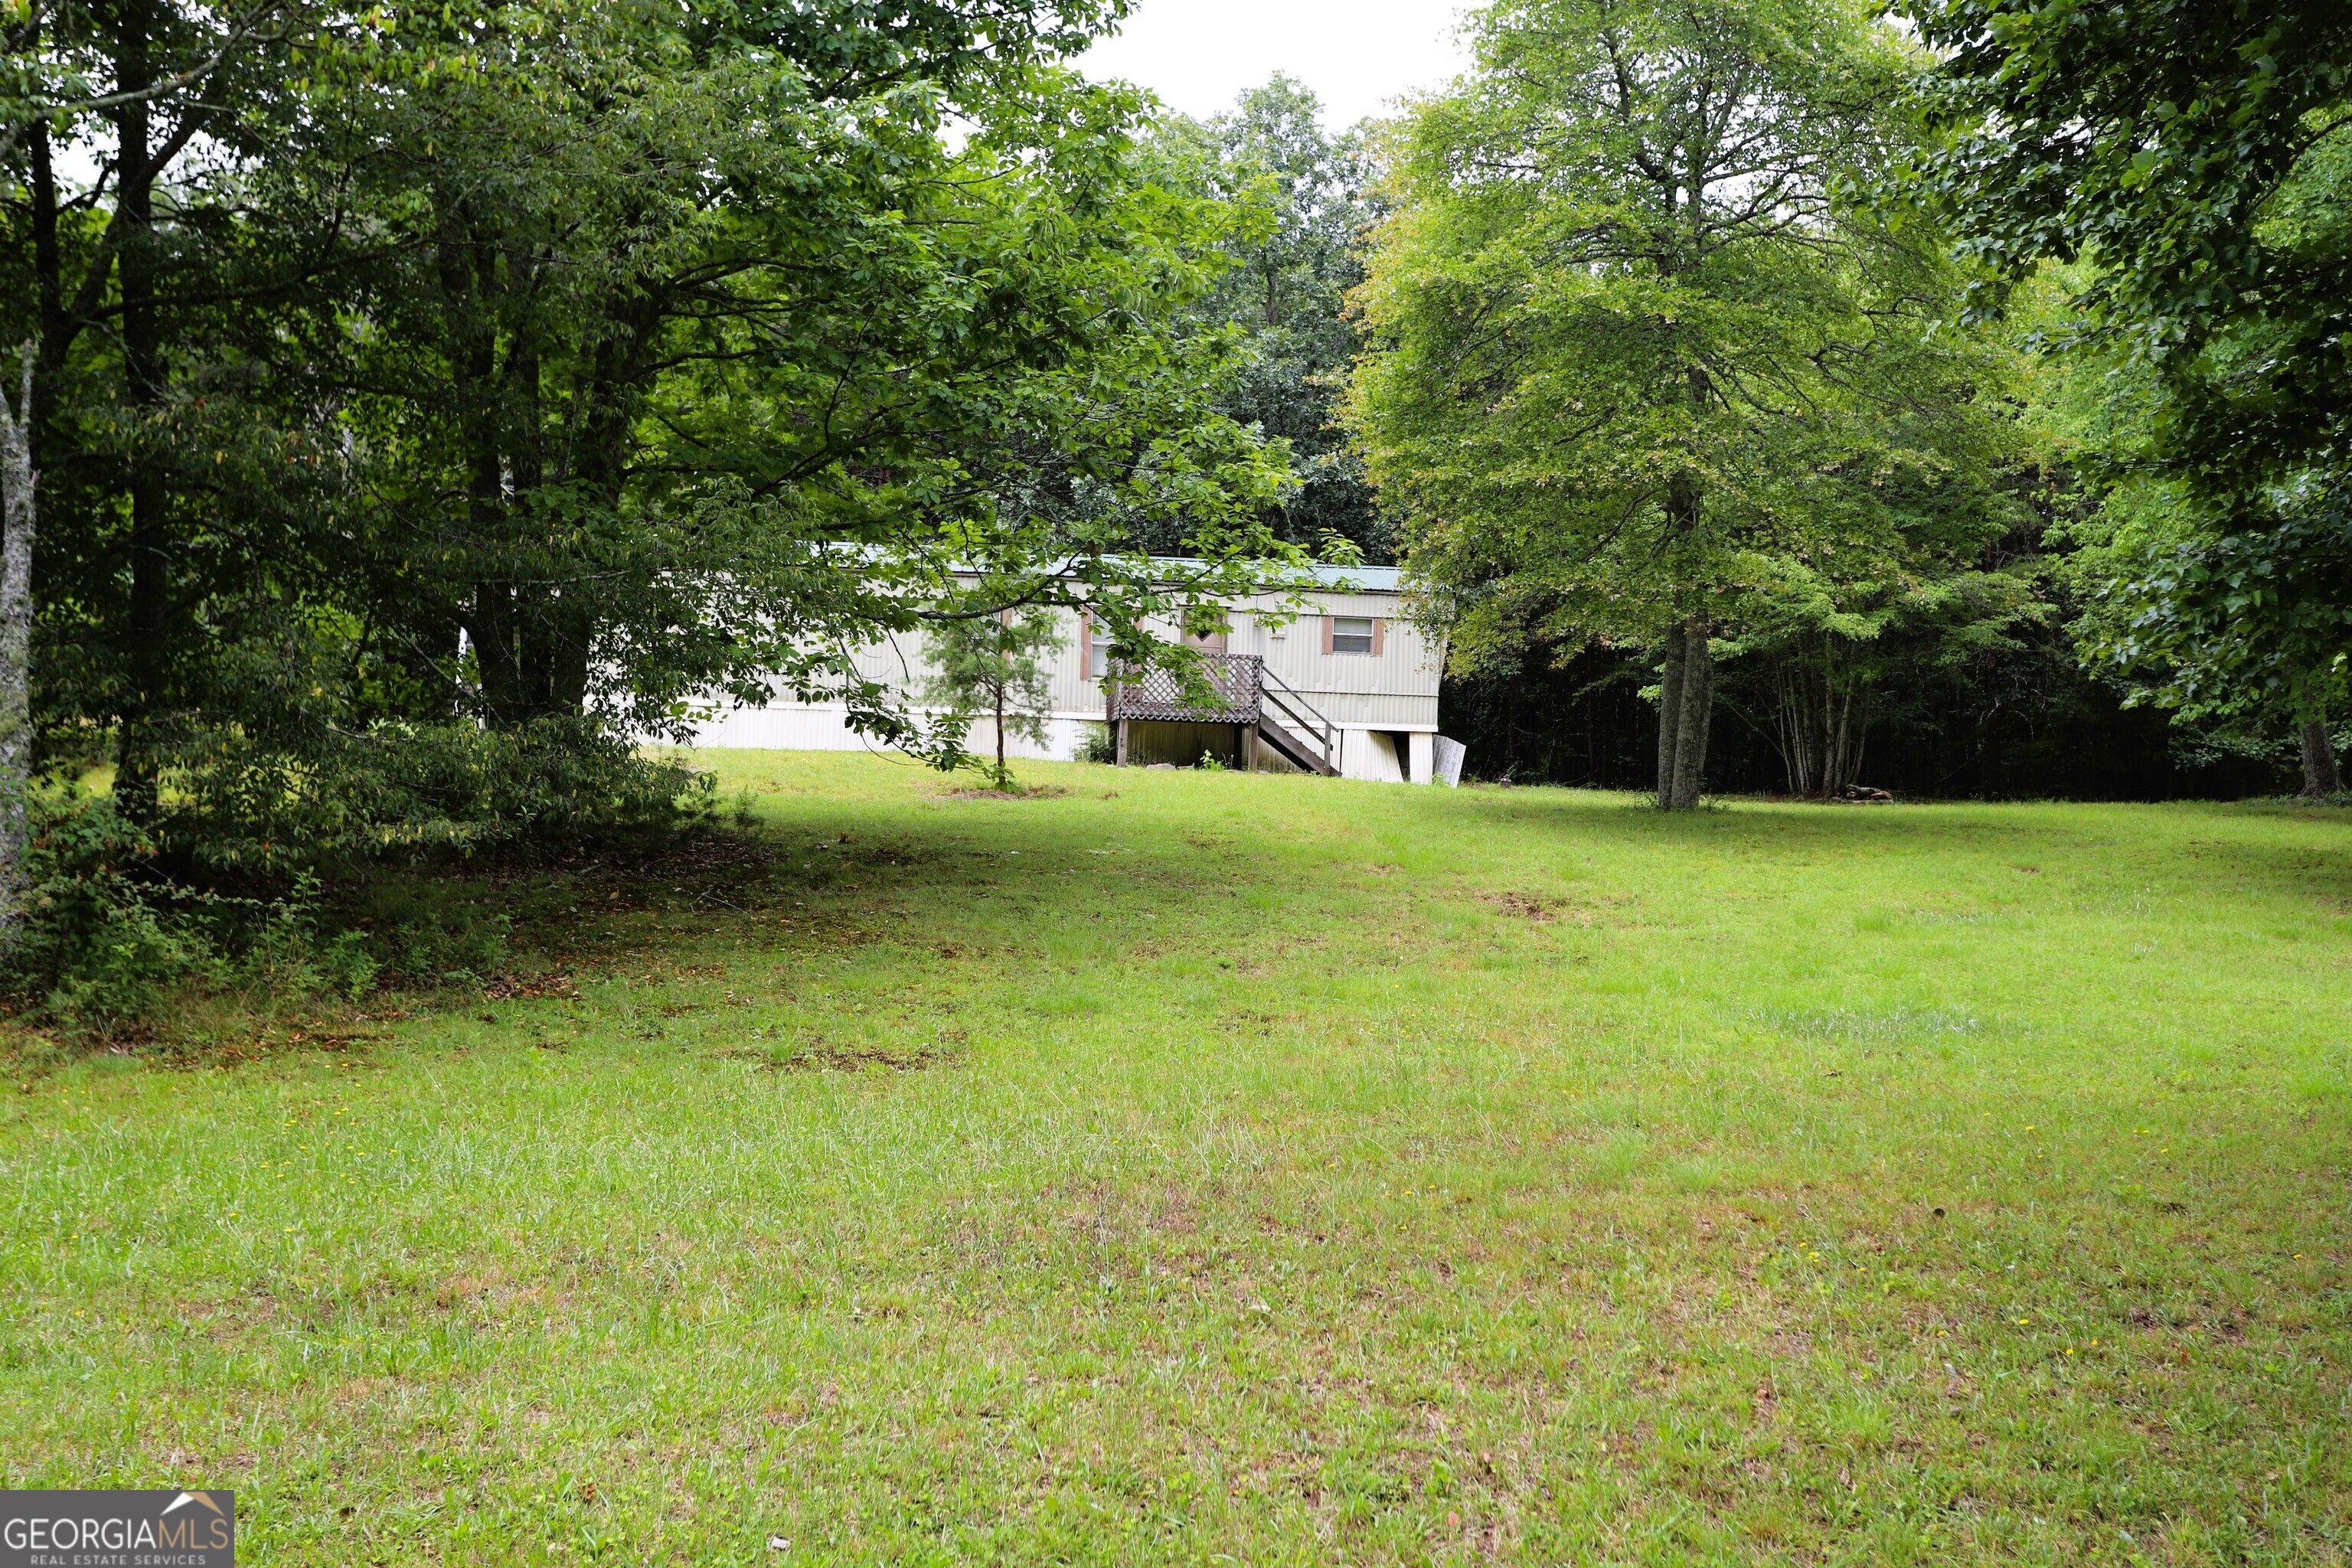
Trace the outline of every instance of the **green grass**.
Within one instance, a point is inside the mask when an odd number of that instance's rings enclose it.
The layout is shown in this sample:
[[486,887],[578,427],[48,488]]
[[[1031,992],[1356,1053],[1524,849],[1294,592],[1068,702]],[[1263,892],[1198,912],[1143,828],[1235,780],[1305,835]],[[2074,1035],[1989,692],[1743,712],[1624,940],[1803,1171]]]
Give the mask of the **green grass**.
[[756,791],[772,858],[716,857],[652,879],[598,870],[498,889],[556,973],[537,988],[187,1066],[110,1055],[12,1080],[0,1110],[0,1476],[10,1485],[233,1486],[254,1564],[1243,1562],[2342,1563],[2352,1560],[2351,870],[2343,814],[2262,806],[1763,806],[1664,819],[1629,797],[1540,790],[1426,791],[1267,776],[1033,768],[1068,793],[1028,801],[946,798],[937,776],[863,758],[742,753],[721,759],[727,785]]

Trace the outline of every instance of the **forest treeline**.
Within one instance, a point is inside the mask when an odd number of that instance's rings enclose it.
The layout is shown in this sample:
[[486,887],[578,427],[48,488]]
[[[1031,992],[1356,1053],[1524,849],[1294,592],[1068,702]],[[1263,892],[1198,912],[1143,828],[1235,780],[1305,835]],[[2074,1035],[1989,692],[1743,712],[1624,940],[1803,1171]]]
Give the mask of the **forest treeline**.
[[179,977],[285,970],[342,987],[480,970],[498,940],[432,905],[374,907],[386,874],[656,839],[709,808],[693,776],[643,752],[719,703],[781,691],[843,699],[870,736],[953,767],[963,731],[858,676],[848,650],[887,630],[961,639],[1082,606],[1128,662],[1189,668],[1164,635],[1315,560],[1396,562],[1452,648],[1446,714],[1486,775],[1638,785],[1681,810],[1710,790],[2132,795],[2302,788],[2332,795],[2344,691],[2347,89],[2352,19],[2326,6],[1916,0],[1901,26],[1845,0],[1497,0],[1467,17],[1472,68],[1384,121],[1337,129],[1285,78],[1196,122],[1072,65],[1124,0],[810,0],[751,6],[587,0],[322,10],[298,0],[30,0],[5,24],[5,286],[0,286],[0,905],[18,991],[61,1016],[135,1017]]

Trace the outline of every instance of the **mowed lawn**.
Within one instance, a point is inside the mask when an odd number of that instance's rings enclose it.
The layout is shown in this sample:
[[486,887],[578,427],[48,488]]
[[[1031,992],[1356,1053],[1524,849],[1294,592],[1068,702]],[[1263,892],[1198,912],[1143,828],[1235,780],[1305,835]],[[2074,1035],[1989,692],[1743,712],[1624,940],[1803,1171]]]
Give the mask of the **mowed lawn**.
[[2352,1535],[2352,814],[2278,806],[1792,806],[1742,803],[1669,820],[1626,795],[1036,765],[1051,799],[957,798],[939,775],[866,757],[738,752],[714,757],[729,787],[755,792],[761,847],[700,853],[653,875],[598,868],[483,891],[517,916],[524,984],[184,1063],[105,1055],[49,1073],[20,1060],[0,1100],[0,1479],[14,1486],[230,1486],[249,1563],[2346,1563]]

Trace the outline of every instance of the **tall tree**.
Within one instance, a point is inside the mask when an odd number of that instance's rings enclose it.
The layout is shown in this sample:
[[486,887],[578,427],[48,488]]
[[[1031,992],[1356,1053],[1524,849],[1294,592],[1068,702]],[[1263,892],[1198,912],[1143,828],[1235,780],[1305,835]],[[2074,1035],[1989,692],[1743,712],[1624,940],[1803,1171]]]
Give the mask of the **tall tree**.
[[22,349],[20,388],[12,403],[0,398],[0,952],[13,945],[24,910],[33,740],[31,693],[32,555],[37,529],[37,474],[31,459],[31,414],[37,348],[28,341]]
[[1659,805],[1690,810],[1699,800],[1714,710],[1716,657],[1783,586],[1883,583],[1971,555],[2003,523],[1990,482],[2011,439],[1980,395],[2003,374],[1994,349],[1940,327],[1958,286],[1937,234],[1853,195],[1919,135],[1903,106],[1914,63],[1899,37],[1841,0],[1765,0],[1732,7],[1682,0],[1506,0],[1475,16],[1476,68],[1454,90],[1418,106],[1395,137],[1393,202],[1358,298],[1373,343],[1352,384],[1350,412],[1384,501],[1401,518],[1410,570],[1454,627],[1458,670],[1539,641],[1572,653],[1594,639],[1649,647],[1659,660]]
[[1203,121],[1174,119],[1163,129],[1160,142],[1181,174],[1255,216],[1223,246],[1227,268],[1192,313],[1202,324],[1233,331],[1242,342],[1238,363],[1218,402],[1229,416],[1287,444],[1297,482],[1275,525],[1281,537],[1309,548],[1351,547],[1371,560],[1388,561],[1392,549],[1357,458],[1336,416],[1347,373],[1362,342],[1360,326],[1346,311],[1347,293],[1361,279],[1360,246],[1374,212],[1369,191],[1373,171],[1367,126],[1334,132],[1325,127],[1321,103],[1307,87],[1278,72],[1267,83],[1239,94],[1234,110]]
[[[28,439],[51,506],[69,526],[50,531],[43,575],[61,577],[55,598],[101,616],[103,628],[78,616],[66,662],[72,678],[102,690],[97,717],[120,730],[118,798],[135,816],[153,810],[157,763],[184,686],[189,580],[201,573],[203,525],[179,477],[187,408],[175,391],[174,347],[223,295],[213,216],[246,158],[285,125],[295,102],[285,65],[299,14],[275,0],[240,5],[190,0],[113,0],[100,6],[31,5],[20,15],[8,87],[6,151],[15,174],[9,313],[38,351]],[[103,582],[75,569],[103,558]]]
[[[463,27],[420,12],[363,58],[303,188],[322,224],[353,189],[387,238],[352,274],[383,332],[334,349],[351,426],[378,475],[368,510],[375,576],[402,595],[384,619],[448,676],[464,634],[466,697],[498,725],[599,711],[638,728],[663,726],[694,691],[847,679],[841,644],[910,623],[973,564],[1009,578],[1087,561],[1085,594],[1159,592],[1139,566],[1118,559],[1117,512],[1180,517],[1208,556],[1229,524],[1246,532],[1280,477],[1257,441],[1207,403],[1223,345],[1184,340],[1177,313],[1209,283],[1223,209],[1143,180],[1133,163],[1134,98],[1086,85],[1045,58],[1045,8],[939,10],[919,68],[887,37],[865,58],[801,37],[802,20],[542,7]],[[972,124],[961,149],[941,134],[951,111]]]

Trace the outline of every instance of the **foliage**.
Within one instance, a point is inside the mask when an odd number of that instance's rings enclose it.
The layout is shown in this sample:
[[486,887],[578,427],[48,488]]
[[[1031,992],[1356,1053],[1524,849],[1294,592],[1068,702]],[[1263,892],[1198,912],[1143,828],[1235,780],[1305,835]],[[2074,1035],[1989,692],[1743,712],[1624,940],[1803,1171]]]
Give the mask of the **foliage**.
[[13,978],[51,1014],[72,1023],[102,1026],[147,1015],[165,990],[210,963],[214,950],[190,915],[207,900],[160,874],[155,843],[142,826],[125,818],[112,799],[71,788],[32,796],[26,907],[19,935],[6,960]]
[[287,770],[279,754],[222,736],[204,752],[180,757],[167,777],[189,783],[145,823],[128,816],[116,798],[68,786],[36,795],[26,931],[7,961],[11,984],[62,1020],[94,1029],[139,1023],[189,989],[236,987],[275,996],[357,996],[383,981],[426,988],[495,973],[506,949],[507,919],[433,891],[436,873],[469,859],[514,865],[590,852],[639,858],[714,818],[711,778],[557,718],[516,730],[387,724],[353,737],[300,771]]
[[484,901],[479,889],[448,875],[383,874],[364,878],[340,891],[335,920],[344,930],[338,941],[359,937],[383,984],[427,992],[445,985],[466,985],[498,973],[509,965],[514,921],[511,913],[496,900]]
[[[2053,6],[2021,0],[1922,0],[1909,7],[1926,41],[1949,51],[1930,83],[1929,103],[1956,134],[1920,171],[1961,226],[1966,248],[2013,281],[2047,260],[2095,262],[2079,294],[2091,335],[2152,362],[2187,398],[2167,443],[2166,461],[2206,490],[2242,494],[2302,466],[2342,460],[2347,426],[2339,391],[2352,367],[2341,316],[2352,290],[2352,218],[2340,196],[2352,160],[2341,130],[2352,109],[2352,13],[2336,4],[2247,0],[2102,0]],[[2262,351],[2226,371],[2214,357],[2242,334],[2260,340]]]
[[[511,14],[485,48],[427,14],[370,41],[289,205],[323,223],[355,183],[404,239],[352,275],[389,330],[340,355],[354,424],[383,473],[379,578],[399,578],[401,651],[423,643],[449,697],[471,689],[494,723],[590,710],[636,731],[679,733],[698,695],[757,699],[773,682],[847,696],[894,737],[879,692],[855,681],[841,651],[952,597],[950,555],[1027,582],[1076,559],[1113,578],[1120,514],[1185,515],[1206,554],[1279,483],[1250,438],[1203,402],[1221,348],[1172,335],[1171,313],[1204,286],[1222,217],[1213,206],[1139,181],[1129,162],[1133,102],[1035,61],[997,61],[981,85],[929,86],[858,59],[840,79],[813,80],[769,57],[771,21],[556,8]],[[984,115],[977,133],[951,151],[940,129],[950,111]],[[517,149],[534,150],[529,183],[503,178]],[[415,89],[386,100],[374,84],[387,71]]]
[[[415,5],[280,13],[202,71],[203,93],[147,92],[216,54],[243,15],[183,1],[24,20],[9,37],[18,100],[69,85],[106,100],[42,116],[11,142],[0,336],[39,340],[32,442],[45,482],[36,712],[50,758],[110,741],[119,807],[187,885],[230,898],[283,895],[301,871],[495,855],[527,858],[672,826],[709,804],[682,774],[628,754],[635,741],[687,735],[715,700],[835,697],[881,742],[927,745],[901,695],[858,675],[853,648],[967,610],[955,574],[974,565],[1022,605],[1094,607],[1135,630],[1125,658],[1182,664],[1148,628],[1265,583],[1292,556],[1264,521],[1292,483],[1280,452],[1215,406],[1234,348],[1185,316],[1216,282],[1238,210],[1154,174],[1137,94],[1087,84],[1061,62],[1122,12],[1118,0],[961,0],[884,8],[845,0],[759,11],[528,0],[461,13]],[[1139,523],[1181,534],[1197,562],[1171,576],[1134,553]]]
[[177,861],[212,877],[287,878],[302,869],[381,863],[418,865],[467,858],[529,860],[657,840],[716,816],[711,779],[671,756],[649,755],[591,721],[550,716],[510,729],[385,721],[362,732],[332,736],[294,767],[283,752],[231,735],[206,734],[173,755],[170,779],[185,788],[184,799],[168,804],[155,832]]
[[2222,533],[2195,525],[2175,494],[2147,486],[2110,497],[2105,538],[2077,570],[2097,571],[2096,599],[2077,627],[2085,658],[2135,684],[2133,697],[2175,710],[2186,720],[2273,731],[2346,710],[2346,651],[2352,647],[2352,515],[2343,490],[2315,486],[2259,525]]
[[1346,295],[1363,277],[1359,248],[1373,216],[1371,131],[1363,125],[1332,134],[1321,124],[1322,107],[1311,89],[1278,72],[1265,85],[1241,93],[1233,110],[1199,123],[1177,116],[1162,128],[1158,149],[1174,163],[1174,174],[1256,216],[1224,242],[1227,268],[1190,312],[1195,321],[1240,333],[1239,362],[1218,398],[1223,412],[1287,445],[1299,487],[1285,500],[1276,531],[1284,540],[1328,553],[1337,543],[1353,546],[1365,559],[1386,562],[1394,547],[1337,417],[1336,404],[1350,363],[1362,346],[1360,329],[1346,310]]
[[[2069,493],[2044,541],[2063,595],[2077,612],[2069,627],[2083,665],[2116,689],[2128,705],[2148,704],[2170,713],[2182,752],[2271,756],[2339,704],[2346,584],[2336,555],[2336,486],[2315,471],[2225,506],[2173,470],[2163,456],[2174,389],[2147,358],[2079,343],[2040,366],[2030,412],[2064,458],[2053,481]],[[2040,279],[2011,301],[2011,317],[2030,332],[2065,318],[2052,300],[2058,289],[2078,285],[2079,269]]]
[[[111,731],[132,816],[187,795],[236,857],[264,842],[299,858],[341,852],[341,820],[406,821],[400,804],[329,799],[330,782],[386,783],[363,738],[456,723],[580,738],[685,734],[713,699],[761,700],[777,689],[844,699],[879,740],[920,740],[892,692],[856,675],[851,647],[925,624],[974,563],[1034,603],[1103,605],[1140,627],[1192,601],[1259,586],[1285,551],[1261,521],[1289,483],[1280,455],[1213,406],[1231,345],[1180,320],[1218,276],[1232,209],[1153,177],[1135,144],[1140,105],[1055,63],[1118,13],[1095,0],[981,0],[877,13],[859,0],[758,13],[545,2],[462,14],[403,6],[310,16],[252,77],[253,98],[211,102],[172,132],[175,207],[128,273],[110,263],[139,221],[36,171],[1,310],[65,312],[44,336],[39,466],[59,476],[42,565],[41,717],[53,748]],[[88,116],[58,127],[58,156],[108,169],[138,162],[126,124]],[[1174,583],[1132,553],[1138,520],[1182,533],[1201,563]],[[76,37],[96,68],[127,69],[104,37]],[[106,327],[120,310],[145,335],[129,348]],[[1180,657],[1139,632],[1136,658]]]
[[[1906,800],[2015,800],[2137,801],[2236,799],[2292,792],[2293,737],[2273,722],[2257,731],[2221,722],[2189,722],[2147,705],[2125,707],[2130,690],[2084,666],[2074,630],[2083,606],[2064,566],[2084,551],[2037,549],[2037,527],[2007,540],[1996,553],[2039,582],[2048,613],[2014,623],[1999,641],[1956,658],[1935,622],[1897,622],[1866,643],[1770,644],[1748,649],[1724,666],[1717,737],[1709,753],[1710,789],[1725,796],[1780,795],[1792,787],[1776,711],[1784,679],[1833,658],[1841,701],[1850,693],[1850,741],[1858,783],[1892,791]],[[1513,665],[1444,680],[1440,700],[1446,732],[1468,745],[1467,773],[1477,779],[1642,790],[1653,784],[1656,724],[1654,663],[1638,649],[1594,647],[1571,654],[1536,644]]]
[[2322,715],[2339,689],[2351,606],[2337,534],[2352,492],[2352,434],[2340,392],[2352,365],[2345,312],[2352,301],[2352,16],[2338,5],[2121,0],[2049,8],[2002,0],[1945,0],[1912,7],[1926,37],[1950,51],[1930,83],[1929,102],[1955,134],[1918,172],[1963,230],[1965,247],[1994,268],[1979,308],[2005,302],[2000,285],[2028,281],[2051,262],[2072,263],[2077,319],[2050,324],[2045,341],[2072,353],[2099,433],[2084,446],[2106,500],[2101,516],[2074,532],[2086,550],[2076,571],[2095,600],[2081,625],[2085,658],[2208,734],[2304,729],[2316,779],[2332,778]]
[[[1450,624],[1457,674],[1508,663],[1532,643],[1572,652],[1592,641],[1648,647],[1665,655],[1664,705],[1677,712],[1686,650],[1693,700],[1676,746],[1661,741],[1661,803],[1690,805],[1705,752],[1711,658],[1792,619],[1853,638],[1889,605],[1960,602],[1975,590],[1942,585],[2009,529],[2014,510],[1998,489],[2021,442],[1993,397],[2014,375],[2003,344],[1947,325],[1961,284],[1933,226],[1854,194],[1922,134],[1904,106],[1914,61],[1893,32],[1837,0],[1787,0],[1728,8],[1654,0],[1511,0],[1478,16],[1478,68],[1455,90],[1420,104],[1396,136],[1393,202],[1358,299],[1373,340],[1351,387],[1349,411],[1433,618]],[[1987,609],[1994,626],[2017,607],[2005,586]],[[1668,751],[1685,759],[1670,790]]]
[[1761,579],[1742,598],[1746,616],[1740,634],[1725,644],[1737,658],[1724,697],[1737,708],[1744,701],[1775,740],[1791,795],[1832,797],[1860,780],[1873,706],[1914,692],[1937,670],[1959,668],[2018,647],[2019,633],[2049,618],[2037,556],[2009,556],[1997,540],[1980,542],[1978,560],[1927,557],[1931,570],[1890,574],[1885,579],[1830,583],[1807,571]]

